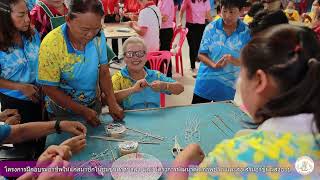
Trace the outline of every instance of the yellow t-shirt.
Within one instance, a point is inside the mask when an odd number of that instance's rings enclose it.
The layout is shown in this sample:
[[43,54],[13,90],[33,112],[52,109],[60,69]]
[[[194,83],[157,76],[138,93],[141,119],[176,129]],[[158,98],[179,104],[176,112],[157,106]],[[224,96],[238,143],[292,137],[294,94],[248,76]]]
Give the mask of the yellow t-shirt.
[[300,16],[297,10],[287,9],[284,11],[289,21],[299,21],[300,20]]
[[253,17],[252,17],[248,15],[246,15],[243,20],[244,23],[249,24],[253,21]]
[[295,163],[297,159],[303,156],[309,156],[313,161],[318,162],[320,158],[320,150],[312,134],[294,134],[289,132],[285,133],[277,133],[259,130],[231,139],[226,140],[215,146],[214,150],[209,153],[208,155],[200,165],[200,168],[204,168],[202,172],[196,173],[188,179],[197,180],[222,179],[228,180],[233,179],[237,180],[246,179],[250,180],[255,179],[312,179],[319,170],[314,165],[314,170],[309,176],[303,176],[297,173],[295,169]]

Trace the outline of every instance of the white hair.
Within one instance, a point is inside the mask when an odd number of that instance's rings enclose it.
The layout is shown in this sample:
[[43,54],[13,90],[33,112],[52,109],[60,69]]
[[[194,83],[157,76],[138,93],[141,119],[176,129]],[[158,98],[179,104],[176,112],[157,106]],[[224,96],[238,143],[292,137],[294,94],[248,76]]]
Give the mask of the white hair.
[[129,38],[124,42],[123,47],[123,53],[127,51],[127,46],[130,44],[140,44],[142,45],[144,50],[147,51],[147,48],[145,43],[143,39],[139,37],[134,36]]

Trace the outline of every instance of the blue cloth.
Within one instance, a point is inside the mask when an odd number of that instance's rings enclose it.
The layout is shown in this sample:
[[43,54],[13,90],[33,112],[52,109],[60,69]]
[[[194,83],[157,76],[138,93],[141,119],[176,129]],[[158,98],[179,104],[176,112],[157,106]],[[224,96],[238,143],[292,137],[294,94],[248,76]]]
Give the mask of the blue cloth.
[[[106,46],[106,39],[103,32],[100,32],[100,36],[97,36],[87,43],[83,51],[76,50],[72,46],[67,33],[68,25],[64,24],[63,25],[55,29],[45,36],[40,48],[38,80],[39,84],[51,86],[57,86],[73,99],[76,102],[88,106],[92,105],[96,99],[96,91],[99,72],[99,65],[108,64]],[[47,104],[53,102],[49,97],[46,97]],[[49,107],[47,111],[52,112]]]
[[3,124],[5,125],[0,125],[0,143],[4,143],[3,142],[7,137],[9,137],[9,136],[11,132],[11,126],[7,124]]
[[[248,42],[251,39],[249,29],[242,21],[238,20],[238,24],[236,30],[229,37],[223,29],[223,19],[221,18],[207,25],[202,38],[201,44],[199,49],[199,53],[207,54],[210,59],[216,63],[221,59],[223,55],[227,54],[231,54],[235,58],[239,58],[240,51]],[[214,69],[208,66],[201,62],[199,69],[196,81],[194,92],[197,95],[201,97],[209,100],[220,101],[233,99],[235,94],[235,82],[239,73],[240,68],[236,66],[229,64],[223,68],[218,69]]]
[[37,4],[38,0],[26,0],[26,4],[29,11],[31,11],[36,4]]
[[[159,108],[160,106],[160,93],[158,92],[153,91],[150,87],[147,87],[140,92],[134,93],[128,97],[124,100],[123,99],[122,105],[125,110],[139,109],[152,108]],[[157,80],[165,82],[174,82],[176,81],[171,78],[166,76],[158,71],[145,68],[146,74],[145,80],[146,78],[146,80],[149,84]],[[127,67],[124,67],[120,72],[121,75],[123,79],[129,80],[131,83],[131,88],[136,82],[136,80],[132,79],[129,74]],[[170,94],[170,92],[166,91],[162,91],[162,93]],[[112,83],[117,85],[117,82]]]
[[[16,46],[9,48],[8,52],[0,51],[0,76],[1,78],[15,82],[33,84],[35,84],[36,80],[37,67],[38,63],[38,56],[40,44],[41,40],[39,34],[35,29],[35,34],[30,41],[26,37],[22,36],[23,47]],[[0,92],[8,96],[16,98],[22,100],[29,100],[23,93],[17,90],[13,90],[1,88]]]

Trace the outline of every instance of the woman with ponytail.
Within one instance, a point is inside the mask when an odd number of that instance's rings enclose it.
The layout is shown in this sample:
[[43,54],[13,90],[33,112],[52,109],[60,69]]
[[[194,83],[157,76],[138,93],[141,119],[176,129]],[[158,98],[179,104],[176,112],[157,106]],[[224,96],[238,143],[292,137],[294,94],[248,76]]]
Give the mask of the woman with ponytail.
[[[213,178],[238,179],[244,177],[248,179],[319,179],[319,171],[315,163],[320,161],[320,137],[319,133],[320,125],[320,80],[320,45],[313,31],[307,28],[289,25],[278,25],[271,28],[254,37],[242,50],[240,58],[241,63],[240,80],[240,94],[249,113],[253,118],[254,123],[258,125],[258,129],[237,135],[232,139],[226,140],[215,146],[204,160],[204,154],[199,145],[192,144],[185,148],[176,158],[174,162],[174,167],[187,167],[191,164],[198,164],[204,168],[230,168],[219,171],[206,171],[195,174],[194,179],[206,179]],[[174,172],[169,175],[169,179],[188,179],[188,172]],[[301,164],[301,156],[304,160],[303,168]]]

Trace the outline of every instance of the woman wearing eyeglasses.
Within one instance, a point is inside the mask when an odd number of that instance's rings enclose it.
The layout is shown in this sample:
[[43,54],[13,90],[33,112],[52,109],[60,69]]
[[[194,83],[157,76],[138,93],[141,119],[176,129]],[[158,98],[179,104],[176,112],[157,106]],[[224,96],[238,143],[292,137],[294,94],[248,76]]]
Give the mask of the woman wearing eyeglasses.
[[[104,14],[102,5],[99,0],[71,0],[69,11],[66,17],[66,23],[50,32],[43,40],[40,49],[39,58],[38,79],[39,83],[43,85],[43,88],[47,96],[46,98],[47,110],[50,116],[57,117],[61,117],[79,115],[85,119],[91,125],[96,126],[100,124],[100,120],[98,118],[98,114],[101,110],[100,95],[98,95],[100,90],[105,94],[111,116],[116,120],[123,119],[124,115],[123,110],[117,103],[112,88],[112,84],[107,60],[106,41],[104,34],[101,30],[101,21]],[[100,87],[96,86],[99,82]]]
[[131,37],[127,39],[123,45],[124,59],[125,64],[126,62],[126,67],[112,76],[112,81],[116,99],[121,104],[124,109],[129,110],[135,109],[156,108],[160,108],[160,93],[173,94],[177,95],[184,91],[184,88],[182,84],[166,76],[158,71],[152,70],[147,69],[149,68],[144,67],[146,62],[146,53],[147,49],[145,43],[141,38],[137,37]]

